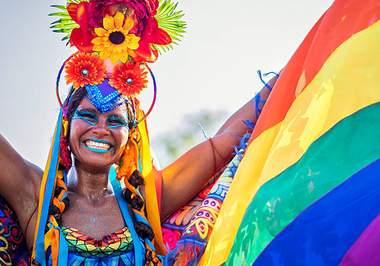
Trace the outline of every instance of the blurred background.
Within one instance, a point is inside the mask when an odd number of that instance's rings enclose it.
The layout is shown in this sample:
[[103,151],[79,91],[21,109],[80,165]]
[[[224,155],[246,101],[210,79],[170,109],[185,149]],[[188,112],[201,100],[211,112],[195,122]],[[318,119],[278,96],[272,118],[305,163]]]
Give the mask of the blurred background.
[[[153,148],[162,166],[165,166],[190,148],[205,139],[198,123],[203,126],[208,135],[212,136],[226,119],[255,95],[263,87],[256,71],[268,72],[273,71],[278,72],[285,65],[311,28],[334,0],[280,0],[266,1],[244,0],[237,1],[215,0],[180,0],[178,7],[186,12],[184,18],[188,25],[187,32],[179,46],[160,56],[157,62],[150,65],[156,77],[158,88],[157,102],[147,121]],[[34,1],[26,0],[10,1],[0,0],[0,23],[2,30],[0,53],[0,132],[24,158],[44,168],[59,109],[55,94],[56,76],[63,62],[77,50],[65,46],[65,42],[60,41],[64,35],[50,32],[49,25],[55,18],[47,15],[57,11],[49,6],[55,4],[65,5],[65,1]],[[141,95],[142,108],[148,109],[152,100],[152,86]],[[62,95],[67,90],[63,78],[61,84]]]

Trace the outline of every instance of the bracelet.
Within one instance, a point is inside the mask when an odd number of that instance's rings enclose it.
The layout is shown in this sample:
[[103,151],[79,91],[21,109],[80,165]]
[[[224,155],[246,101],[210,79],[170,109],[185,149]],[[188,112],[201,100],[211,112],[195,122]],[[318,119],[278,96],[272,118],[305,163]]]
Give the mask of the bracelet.
[[213,139],[209,138],[208,139],[211,145],[213,153],[214,161],[214,166],[213,175],[216,171],[216,162],[217,164],[216,160],[216,156],[215,151],[216,150],[212,140]]

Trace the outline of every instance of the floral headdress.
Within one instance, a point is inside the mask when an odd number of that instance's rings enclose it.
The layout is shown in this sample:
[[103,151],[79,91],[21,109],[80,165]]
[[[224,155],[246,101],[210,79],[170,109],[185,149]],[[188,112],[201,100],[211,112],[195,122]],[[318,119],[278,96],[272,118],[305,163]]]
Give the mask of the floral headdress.
[[177,4],[173,4],[170,0],[110,0],[68,0],[67,6],[57,5],[52,6],[62,11],[50,14],[50,16],[57,16],[61,18],[53,22],[52,26],[54,32],[67,33],[62,40],[80,50],[65,62],[66,78],[67,84],[72,84],[75,89],[87,85],[98,85],[108,78],[110,86],[114,88],[122,95],[132,99],[147,87],[147,74],[144,67],[152,74],[146,63],[152,63],[156,61],[159,54],[172,48],[172,44],[177,44],[185,31],[186,25],[181,19],[184,15],[182,11],[176,11]]
[[[129,192],[129,200],[143,200],[137,186],[131,185],[128,180],[137,169],[144,176],[146,196],[146,206],[134,211],[134,220],[152,230],[156,237],[136,235],[131,218],[125,218],[130,214],[127,209],[124,214],[121,204],[122,212],[132,235],[135,249],[135,265],[142,265],[143,262],[156,265],[160,264],[156,253],[164,255],[157,203],[154,186],[148,136],[145,119],[152,109],[156,98],[156,79],[147,64],[155,62],[159,54],[172,48],[172,44],[177,44],[186,28],[186,23],[180,20],[183,15],[182,11],[176,11],[177,5],[168,0],[68,0],[67,6],[52,5],[61,11],[49,14],[60,18],[52,23],[53,31],[67,34],[61,39],[79,50],[68,58],[61,67],[57,80],[57,95],[61,110],[41,187],[32,264],[46,265],[45,251],[50,248],[53,265],[66,265],[65,256],[67,249],[59,224],[60,217],[68,204],[66,181],[67,172],[71,165],[71,157],[68,153],[66,137],[68,133],[67,107],[62,104],[59,95],[59,81],[64,70],[66,84],[72,84],[73,91],[65,102],[69,103],[72,96],[79,88],[85,88],[87,93],[86,97],[102,114],[114,109],[124,100],[132,103],[135,115],[129,140],[116,171],[115,180],[122,181]],[[151,76],[154,88],[153,104],[145,114],[139,107],[139,102],[136,97],[143,89],[148,87],[148,71]],[[147,258],[141,258],[141,247],[139,238],[143,237]],[[121,184],[115,184],[115,194]]]

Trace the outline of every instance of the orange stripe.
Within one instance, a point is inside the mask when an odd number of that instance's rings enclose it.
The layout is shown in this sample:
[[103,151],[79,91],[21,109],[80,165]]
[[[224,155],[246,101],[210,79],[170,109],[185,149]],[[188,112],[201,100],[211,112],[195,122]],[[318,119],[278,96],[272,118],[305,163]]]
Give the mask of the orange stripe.
[[[345,0],[337,0],[315,25],[287,64],[276,84],[263,111],[252,135],[251,141],[263,132],[283,120],[290,106],[297,96],[314,78],[325,62],[330,56],[340,45],[354,34],[370,26],[379,20],[380,16],[380,8],[378,0],[371,0],[361,1],[353,0],[349,1]],[[356,13],[360,10],[360,14]]]

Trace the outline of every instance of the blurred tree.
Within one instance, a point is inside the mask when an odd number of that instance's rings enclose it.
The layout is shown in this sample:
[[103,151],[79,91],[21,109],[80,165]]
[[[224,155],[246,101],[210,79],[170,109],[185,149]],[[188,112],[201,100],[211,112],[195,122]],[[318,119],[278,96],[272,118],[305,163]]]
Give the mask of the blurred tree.
[[178,127],[171,128],[171,130],[167,132],[159,134],[157,137],[153,138],[151,142],[153,149],[157,156],[162,167],[166,166],[188,150],[205,139],[202,128],[203,128],[207,135],[211,137],[214,135],[221,125],[223,121],[225,121],[228,116],[228,111],[223,109],[215,110],[204,109],[194,113],[183,115],[182,124]]

